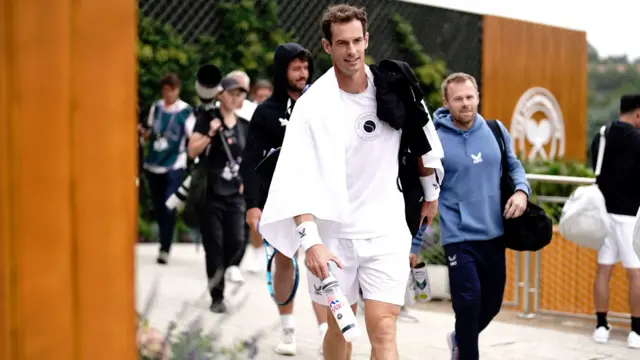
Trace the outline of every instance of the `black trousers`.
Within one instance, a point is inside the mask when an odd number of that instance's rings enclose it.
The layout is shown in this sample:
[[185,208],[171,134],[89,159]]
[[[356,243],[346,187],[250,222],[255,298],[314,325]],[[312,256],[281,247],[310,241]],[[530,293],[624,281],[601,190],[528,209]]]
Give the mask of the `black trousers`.
[[480,332],[484,330],[501,309],[506,281],[506,269],[505,248],[501,238],[485,241],[469,241],[445,245],[444,249],[447,256],[452,304],[456,319],[455,326],[456,340],[459,351],[459,360],[479,360],[478,339]]
[[178,169],[161,174],[157,174],[147,171],[146,174],[150,190],[155,219],[158,224],[160,240],[160,251],[169,252],[173,241],[177,218],[175,211],[170,210],[166,207],[165,202],[171,195],[177,191],[184,179],[185,169]]
[[209,280],[210,292],[213,302],[222,302],[225,285],[224,274],[229,266],[238,265],[245,251],[245,203],[241,194],[223,197],[213,196],[207,201],[208,206],[200,212],[200,217],[199,221],[203,247],[205,251],[206,266],[207,276]]

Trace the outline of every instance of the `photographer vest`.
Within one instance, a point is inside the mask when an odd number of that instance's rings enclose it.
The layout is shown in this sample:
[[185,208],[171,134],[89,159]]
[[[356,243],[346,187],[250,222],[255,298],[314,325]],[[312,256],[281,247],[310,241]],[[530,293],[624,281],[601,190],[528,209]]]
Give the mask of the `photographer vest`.
[[152,132],[149,140],[150,144],[145,162],[145,168],[153,172],[159,173],[185,167],[186,165],[186,133],[185,129],[187,120],[192,111],[191,107],[183,101],[179,100],[175,105],[176,108],[169,111],[164,109],[161,101],[157,102],[152,109],[151,121],[150,125]]

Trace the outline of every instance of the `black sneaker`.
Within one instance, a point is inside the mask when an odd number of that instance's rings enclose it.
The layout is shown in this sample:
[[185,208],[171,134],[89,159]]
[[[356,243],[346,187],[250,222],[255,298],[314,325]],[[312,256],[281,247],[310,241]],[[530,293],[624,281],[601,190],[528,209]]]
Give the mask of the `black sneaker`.
[[210,306],[210,310],[214,313],[223,314],[223,313],[227,313],[227,309],[226,305],[222,302],[215,302]]

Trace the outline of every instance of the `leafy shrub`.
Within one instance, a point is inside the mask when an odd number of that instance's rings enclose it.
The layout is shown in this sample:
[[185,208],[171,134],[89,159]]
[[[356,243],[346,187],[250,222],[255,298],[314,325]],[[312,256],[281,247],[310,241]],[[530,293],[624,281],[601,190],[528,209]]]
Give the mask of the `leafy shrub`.
[[[578,177],[593,178],[594,176],[593,172],[589,167],[582,163],[570,161],[562,161],[558,160],[554,161],[537,160],[530,162],[523,162],[524,170],[529,174],[537,174]],[[569,184],[560,184],[537,181],[530,181],[533,202],[537,201],[539,196],[569,197],[574,190],[581,185]],[[556,203],[540,201],[540,205],[555,224],[559,221],[562,210],[563,203]]]
[[242,69],[254,80],[261,78],[272,78],[273,72],[273,58],[276,47],[280,44],[290,41],[292,37],[278,26],[278,6],[275,1],[269,0],[257,6],[254,0],[237,0],[233,1],[220,1],[215,10],[219,23],[216,33],[209,36],[201,36],[196,43],[202,63],[213,63],[225,73],[238,69]]
[[192,102],[196,99],[194,85],[199,59],[197,46],[184,43],[183,39],[171,26],[163,24],[151,18],[140,16],[138,24],[138,50],[139,102],[145,108],[150,106],[160,95],[159,81],[162,76],[171,72],[178,74],[182,82],[181,97],[188,102]]

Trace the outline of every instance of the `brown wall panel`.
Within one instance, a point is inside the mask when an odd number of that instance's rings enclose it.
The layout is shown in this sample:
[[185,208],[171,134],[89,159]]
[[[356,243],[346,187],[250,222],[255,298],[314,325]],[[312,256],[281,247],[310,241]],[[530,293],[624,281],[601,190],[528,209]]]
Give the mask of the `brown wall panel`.
[[[485,16],[483,26],[482,77],[481,99],[483,115],[487,118],[497,118],[505,123],[514,137],[523,137],[518,130],[511,127],[515,110],[519,100],[528,89],[541,87],[549,91],[555,98],[563,118],[565,146],[564,159],[584,160],[586,156],[585,138],[586,134],[587,88],[587,52],[586,33],[493,16]],[[545,105],[545,96],[540,95],[531,99],[528,108],[534,116],[524,114],[523,118],[532,118],[534,122],[520,128],[525,129],[533,140],[529,139],[523,142],[527,156],[532,153],[532,143],[538,143],[549,158],[552,151],[552,143],[557,144],[556,158],[562,157],[561,142],[544,136],[555,132],[552,120],[548,126],[541,124],[543,119],[558,119],[559,117],[550,114],[555,107],[550,103]],[[517,140],[515,149],[520,152]]]
[[[74,21],[72,31],[73,51],[71,61],[72,74],[70,83],[74,96],[72,124],[73,149],[74,229],[77,240],[76,247],[75,279],[78,292],[77,306],[78,348],[77,359],[109,360],[114,359],[132,359],[135,352],[134,249],[132,240],[136,237],[137,217],[137,193],[135,181],[137,154],[136,79],[136,3],[128,0],[81,0],[78,5],[75,1],[72,11]],[[109,343],[109,351],[104,351],[104,343]]]
[[9,334],[9,341],[2,339],[8,350],[6,360],[39,359],[65,360],[73,358],[73,314],[74,302],[72,266],[72,240],[70,170],[70,141],[69,36],[70,14],[68,1],[53,1],[45,2],[4,0],[1,7],[6,9],[2,21],[4,44],[1,54],[7,77],[3,77],[6,88],[0,119],[2,123],[2,165],[3,181],[0,199],[3,203],[2,240],[3,261],[0,265],[3,273],[3,302],[7,300],[6,313],[2,314],[3,335]]
[[135,187],[135,3],[123,0],[106,2],[95,0],[67,1],[0,0],[0,360],[30,360],[135,359],[133,264],[132,237],[135,233],[136,206]]

